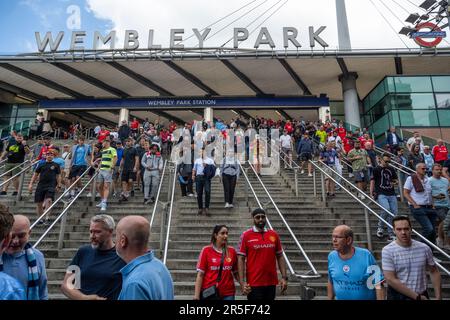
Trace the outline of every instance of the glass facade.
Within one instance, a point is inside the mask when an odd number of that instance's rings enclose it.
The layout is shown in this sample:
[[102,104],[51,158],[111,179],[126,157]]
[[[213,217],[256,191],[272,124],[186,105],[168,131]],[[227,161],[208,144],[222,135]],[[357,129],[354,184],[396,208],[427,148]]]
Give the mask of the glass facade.
[[450,127],[450,76],[390,76],[384,78],[363,100],[363,107],[362,124],[375,134],[376,138],[382,136],[390,126],[409,127]]

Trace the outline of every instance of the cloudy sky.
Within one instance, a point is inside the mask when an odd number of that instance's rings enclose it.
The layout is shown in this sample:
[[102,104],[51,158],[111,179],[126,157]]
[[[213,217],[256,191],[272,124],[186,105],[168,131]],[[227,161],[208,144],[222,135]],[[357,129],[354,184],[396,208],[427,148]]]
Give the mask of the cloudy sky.
[[[256,38],[261,27],[268,27],[278,49],[283,49],[282,30],[284,26],[296,27],[299,31],[298,39],[304,49],[309,49],[308,26],[314,26],[315,30],[322,26],[327,26],[321,36],[329,45],[329,50],[338,48],[335,5],[335,0],[225,0],[126,0],[7,0],[0,2],[0,53],[20,53],[37,51],[34,32],[39,31],[43,36],[46,31],[52,31],[55,37],[58,31],[65,31],[66,35],[59,49],[69,49],[71,31],[82,30],[87,32],[86,48],[92,48],[93,33],[96,29],[105,35],[111,30],[117,30],[118,42],[115,47],[123,47],[124,30],[129,29],[137,30],[142,40],[141,49],[147,45],[148,29],[155,29],[154,42],[168,48],[171,28],[185,28],[184,39],[192,35],[192,28],[201,29],[210,25],[212,29],[204,45],[208,47],[224,46],[232,48],[232,39],[234,27],[247,27],[251,34],[248,40],[240,44],[240,48],[253,48]],[[404,36],[398,35],[398,31],[408,23],[403,22],[409,13],[422,12],[418,6],[423,0],[346,0],[347,11],[351,40],[353,49],[386,48],[416,48],[414,41]],[[195,36],[183,42],[186,47],[194,47],[198,43]],[[448,42],[442,42],[440,46],[449,46]]]

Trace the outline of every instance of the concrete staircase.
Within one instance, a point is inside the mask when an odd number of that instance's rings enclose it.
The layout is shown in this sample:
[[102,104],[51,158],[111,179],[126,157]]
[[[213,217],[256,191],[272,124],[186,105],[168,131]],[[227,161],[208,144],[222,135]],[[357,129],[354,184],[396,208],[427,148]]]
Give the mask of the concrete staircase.
[[[327,268],[327,255],[332,249],[331,236],[333,229],[336,225],[344,223],[352,227],[355,235],[355,245],[361,247],[368,248],[368,244],[365,223],[364,208],[343,190],[337,191],[336,196],[328,199],[326,203],[321,202],[321,190],[320,173],[316,169],[317,181],[316,188],[318,198],[314,198],[313,177],[308,177],[306,173],[302,175],[298,172],[298,208],[294,210],[290,209],[288,204],[285,200],[275,201],[290,225],[305,225],[305,232],[295,233],[318,271],[324,276],[320,279],[311,281],[307,283],[316,289],[317,298],[326,298]],[[380,267],[381,265],[381,249],[388,244],[386,236],[382,239],[377,238],[376,233],[378,220],[374,215],[369,213],[373,249],[373,253]],[[281,168],[280,176],[262,176],[263,181],[280,179],[285,182],[286,186],[290,189],[293,196],[291,201],[295,202],[295,175],[293,170]],[[450,299],[450,277],[441,271],[443,298]],[[409,215],[410,211],[406,203],[399,202],[399,214]],[[435,257],[442,260],[441,264],[450,271],[450,262],[442,255],[436,252]],[[363,201],[378,214],[381,209],[367,200]],[[411,219],[414,229],[420,232],[420,226],[412,217]],[[429,291],[432,295],[433,288],[430,280],[429,285]],[[311,203],[313,207],[309,209],[307,203]],[[344,177],[348,176],[344,170]],[[418,240],[416,236],[412,237]]]
[[[312,178],[305,175],[299,175],[298,183],[299,195],[295,197],[294,178],[294,171],[281,169],[281,174],[261,177],[272,197],[322,278],[308,281],[308,285],[316,290],[316,299],[326,299],[327,267],[327,255],[332,250],[331,235],[333,229],[337,224],[345,223],[351,226],[355,233],[355,242],[357,246],[367,247],[364,213],[362,207],[342,191],[338,191],[335,197],[324,203],[320,199],[320,179],[318,174],[316,190],[318,195],[314,198]],[[218,178],[213,178],[210,211],[211,217],[197,215],[196,197],[182,197],[177,181],[168,250],[167,265],[174,281],[176,299],[192,299],[196,274],[196,265],[201,249],[210,243],[211,234],[215,224],[226,224],[229,228],[229,244],[237,248],[241,233],[253,225],[250,212],[258,206],[250,190],[245,187],[245,178],[241,176],[237,184],[235,195],[235,207],[231,209],[224,209],[222,185]],[[82,245],[89,243],[89,222],[91,217],[101,211],[85,197],[81,196],[68,212],[62,249],[58,249],[59,223],[38,247],[45,255],[50,299],[64,299],[59,288],[67,267],[78,248]],[[311,271],[309,267],[259,182],[252,170],[248,169],[248,175],[252,185],[265,208],[269,219],[273,227],[280,235],[285,252],[296,273],[302,274]],[[110,199],[106,213],[114,217],[116,224],[121,217],[130,214],[142,215],[150,219],[153,206],[144,205],[142,193],[136,192],[135,196],[127,203],[120,205],[116,199]],[[151,231],[150,246],[161,259],[164,247],[159,240],[165,239],[165,232],[161,230],[161,223],[167,224],[167,216],[163,216],[164,211],[159,204]],[[36,217],[33,197],[24,192],[22,201],[15,201],[10,195],[0,197],[0,201],[7,203],[14,213],[26,214],[33,222]],[[377,219],[372,215],[370,218],[375,258],[379,260],[382,247],[387,244],[387,240],[380,240],[375,236]],[[276,299],[300,299],[300,284],[297,279],[291,278],[287,294],[283,296],[278,295]],[[169,174],[165,174],[160,199],[167,203],[170,183]],[[443,296],[450,300],[450,278],[442,273]],[[46,228],[39,225],[33,230],[31,242],[35,242]],[[63,210],[62,202],[54,208],[51,219]],[[245,299],[241,294],[237,283],[237,299]],[[400,213],[408,213],[406,206],[402,204]],[[450,270],[450,263],[443,260],[442,264]],[[27,174],[25,186],[31,178]]]

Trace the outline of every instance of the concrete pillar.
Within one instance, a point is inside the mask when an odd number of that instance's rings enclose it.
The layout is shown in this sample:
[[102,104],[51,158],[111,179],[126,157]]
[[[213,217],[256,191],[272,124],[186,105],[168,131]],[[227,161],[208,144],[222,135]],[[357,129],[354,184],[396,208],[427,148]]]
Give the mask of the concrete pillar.
[[121,108],[120,110],[119,117],[119,121],[118,123],[119,127],[121,126],[122,122],[122,120],[126,120],[128,124],[129,120],[129,110],[125,108]]
[[38,113],[42,113],[43,117],[44,122],[45,121],[49,120],[49,111],[46,109],[38,109]]
[[206,107],[204,110],[204,120],[207,122],[212,122],[213,120],[213,109],[210,107]]
[[356,72],[349,72],[346,76],[342,73],[339,77],[339,80],[342,84],[343,97],[344,101],[345,117],[345,122],[359,128],[361,127],[360,115],[359,106],[359,101],[356,84],[356,80],[358,76]]

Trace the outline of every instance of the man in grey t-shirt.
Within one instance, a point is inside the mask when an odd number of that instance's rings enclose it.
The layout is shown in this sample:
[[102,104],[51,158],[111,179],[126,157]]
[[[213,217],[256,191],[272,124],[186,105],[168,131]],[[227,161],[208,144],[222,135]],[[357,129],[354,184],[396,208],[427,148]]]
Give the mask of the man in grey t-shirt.
[[388,285],[387,300],[428,300],[429,296],[427,290],[427,280],[426,271],[429,271],[434,290],[435,296],[437,300],[441,300],[441,276],[433,257],[431,249],[425,244],[411,239],[411,224],[408,216],[395,216],[392,222],[397,241],[393,241],[382,249],[382,265],[383,273]]

